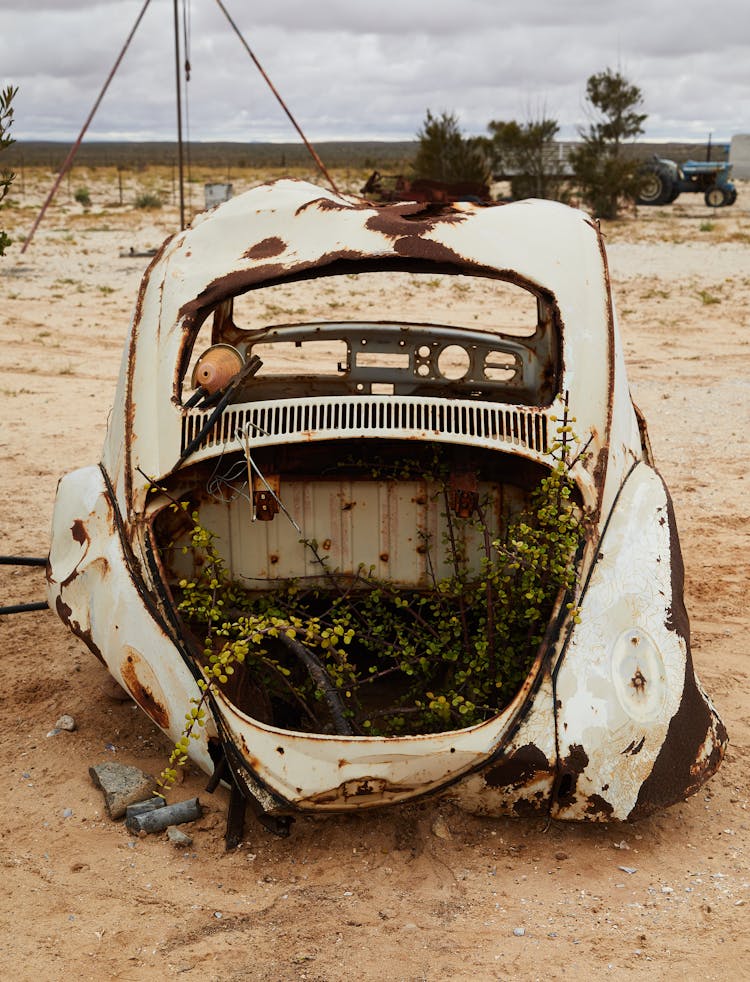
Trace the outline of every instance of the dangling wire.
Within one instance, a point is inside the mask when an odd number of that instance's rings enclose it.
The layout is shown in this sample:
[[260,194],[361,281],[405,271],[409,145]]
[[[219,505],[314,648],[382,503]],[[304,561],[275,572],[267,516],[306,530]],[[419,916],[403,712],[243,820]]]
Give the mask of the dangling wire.
[[245,499],[252,506],[251,494],[247,492],[247,482],[238,483],[245,473],[245,461],[241,459],[236,461],[226,470],[222,472],[221,467],[224,456],[224,450],[218,459],[213,471],[206,484],[206,492],[215,500],[222,503],[229,503],[241,497]]
[[[252,423],[248,423],[243,430],[243,441],[249,486],[252,492],[253,480],[253,471],[257,475],[268,492],[274,499],[283,513],[301,537],[303,533],[301,528],[279,497],[270,485],[252,457],[250,444]],[[256,515],[254,495],[251,513],[251,521],[256,522]]]

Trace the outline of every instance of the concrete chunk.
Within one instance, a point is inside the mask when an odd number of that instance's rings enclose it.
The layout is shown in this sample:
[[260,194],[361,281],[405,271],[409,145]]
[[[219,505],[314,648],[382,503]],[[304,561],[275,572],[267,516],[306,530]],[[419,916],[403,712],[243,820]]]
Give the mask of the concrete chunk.
[[107,812],[112,819],[118,819],[124,816],[127,806],[150,798],[158,785],[154,778],[135,767],[112,762],[104,762],[88,769],[94,785],[102,790]]

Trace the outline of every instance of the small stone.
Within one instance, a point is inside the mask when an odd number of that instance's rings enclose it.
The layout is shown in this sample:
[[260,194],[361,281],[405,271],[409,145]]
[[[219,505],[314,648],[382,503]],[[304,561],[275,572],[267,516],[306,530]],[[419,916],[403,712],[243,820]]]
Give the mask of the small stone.
[[168,839],[176,848],[185,848],[191,846],[193,842],[192,837],[184,832],[176,826],[169,826],[166,831]]
[[452,838],[452,834],[444,817],[439,814],[435,819],[432,825],[432,833],[437,837],[444,840],[448,840]]
[[525,936],[525,929],[522,927],[517,927],[513,929],[513,934],[517,937],[521,937]]
[[75,720],[71,715],[64,714],[55,722],[55,729],[62,731],[71,732],[75,731],[77,727]]
[[618,869],[626,873],[631,875],[637,872],[637,868],[625,866],[618,866]]
[[104,795],[105,806],[110,818],[117,819],[124,816],[128,805],[140,802],[151,797],[157,786],[154,778],[135,767],[112,762],[104,762],[88,769],[94,785],[101,789]]
[[69,808],[64,808],[62,814],[63,818],[69,818],[73,816],[73,809]]
[[213,914],[214,918],[218,919],[222,919],[223,915],[221,911],[215,911]]
[[662,894],[670,894],[674,892],[672,887],[668,886],[662,886],[661,889]]
[[568,854],[563,851],[559,851],[555,853],[555,859],[559,861],[563,861],[569,858]]
[[613,847],[620,850],[629,850],[630,848],[626,840],[622,840],[619,842],[614,842]]

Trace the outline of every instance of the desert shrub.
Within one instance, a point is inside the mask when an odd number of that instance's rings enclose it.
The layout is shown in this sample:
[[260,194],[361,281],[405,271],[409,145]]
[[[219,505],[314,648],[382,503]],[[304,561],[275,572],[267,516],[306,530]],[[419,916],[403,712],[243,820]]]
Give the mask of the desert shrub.
[[646,115],[635,111],[642,103],[641,91],[618,72],[607,69],[588,78],[587,85],[587,100],[593,120],[588,129],[581,131],[582,144],[570,151],[569,160],[579,189],[585,201],[597,217],[609,219],[616,218],[623,202],[634,201],[641,187],[642,176],[639,172],[639,159],[623,154],[623,142],[633,140],[642,132]]
[[135,203],[135,207],[139,209],[151,210],[160,209],[162,206],[162,199],[158,194],[149,192],[144,192],[137,197]]
[[[18,89],[8,85],[0,94],[0,152],[8,148],[15,142],[9,135],[10,128],[13,120],[13,112],[12,101]],[[3,170],[0,174],[0,203],[2,203],[7,194],[15,175],[11,171]],[[11,240],[5,231],[0,229],[0,256],[4,255],[6,249],[11,244]]]
[[91,200],[89,190],[85,187],[79,187],[74,193],[74,200],[85,208],[91,207]]
[[554,139],[560,127],[555,119],[540,118],[523,123],[492,120],[488,125],[491,136],[490,143],[493,160],[493,170],[497,173],[510,175],[512,196],[516,199],[532,197],[537,198],[563,200],[566,195],[565,182],[559,178],[561,168]]
[[445,112],[439,117],[427,110],[425,121],[417,135],[419,144],[413,164],[415,177],[451,183],[467,183],[486,184],[489,178],[490,170],[486,141],[482,138],[467,138],[462,135],[456,115]]

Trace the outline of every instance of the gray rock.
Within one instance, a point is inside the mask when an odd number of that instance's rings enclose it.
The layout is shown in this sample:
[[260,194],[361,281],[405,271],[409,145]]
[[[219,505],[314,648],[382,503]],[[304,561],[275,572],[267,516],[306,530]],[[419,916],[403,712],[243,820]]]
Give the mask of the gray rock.
[[104,762],[88,769],[94,784],[103,791],[105,807],[111,819],[124,817],[127,806],[150,798],[157,787],[155,779],[137,768],[113,762]]
[[175,847],[180,848],[188,847],[192,845],[193,841],[192,837],[184,832],[176,826],[169,826],[166,831],[168,839]]
[[517,927],[513,929],[513,934],[517,937],[521,937],[525,936],[525,929],[522,927]]
[[76,723],[74,718],[68,714],[64,714],[55,722],[55,729],[63,731],[72,732],[76,730]]

